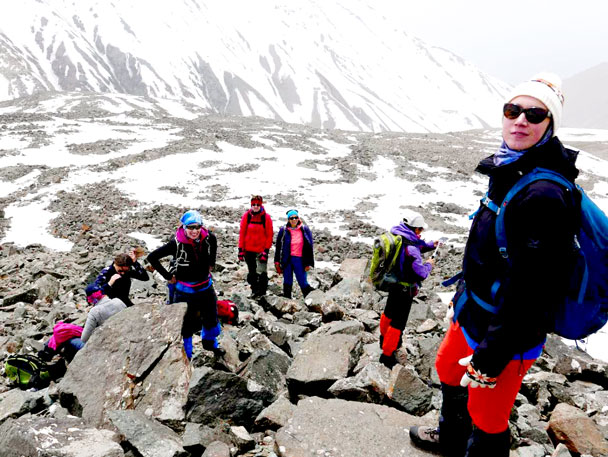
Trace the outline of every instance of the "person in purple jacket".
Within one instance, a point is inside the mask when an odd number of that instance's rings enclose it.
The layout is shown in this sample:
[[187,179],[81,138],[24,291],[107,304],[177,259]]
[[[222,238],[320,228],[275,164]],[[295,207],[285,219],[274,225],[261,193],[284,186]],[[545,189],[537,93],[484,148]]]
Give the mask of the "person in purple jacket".
[[418,216],[406,218],[390,230],[391,234],[402,236],[402,248],[392,273],[396,275],[399,282],[390,285],[387,302],[380,320],[380,343],[382,350],[380,362],[391,369],[396,363],[395,352],[402,342],[402,334],[406,326],[413,300],[417,294],[420,283],[428,277],[434,265],[434,259],[424,260],[421,254],[435,249],[439,241],[426,242],[420,238],[421,233],[427,226],[422,216]]

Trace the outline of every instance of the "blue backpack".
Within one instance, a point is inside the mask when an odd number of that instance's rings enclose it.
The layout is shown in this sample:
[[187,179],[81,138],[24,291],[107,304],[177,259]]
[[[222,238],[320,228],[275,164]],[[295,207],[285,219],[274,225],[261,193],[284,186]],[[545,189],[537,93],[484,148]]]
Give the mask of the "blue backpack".
[[537,180],[550,180],[580,194],[581,225],[576,238],[576,260],[565,299],[556,309],[553,333],[568,339],[582,339],[596,332],[604,326],[608,320],[608,218],[604,213],[584,192],[580,186],[574,184],[555,171],[542,168],[536,168],[521,178],[510,190],[499,207],[493,202],[486,198],[481,202],[497,214],[495,228],[496,238],[499,251],[502,257],[509,263],[504,218],[506,206],[521,189]]

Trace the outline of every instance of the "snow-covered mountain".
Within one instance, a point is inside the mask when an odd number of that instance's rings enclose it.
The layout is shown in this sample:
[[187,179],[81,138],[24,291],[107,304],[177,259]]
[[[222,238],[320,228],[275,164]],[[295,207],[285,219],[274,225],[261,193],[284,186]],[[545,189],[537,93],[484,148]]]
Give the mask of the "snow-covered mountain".
[[347,130],[433,132],[497,126],[499,121],[499,105],[508,86],[446,50],[429,46],[406,32],[389,2],[372,2],[361,0],[311,0],[304,2],[224,0],[122,1],[21,0],[5,8],[0,18],[0,99],[15,98],[42,91],[72,91],[121,93],[186,101],[217,113],[252,115],[327,128],[339,128]]

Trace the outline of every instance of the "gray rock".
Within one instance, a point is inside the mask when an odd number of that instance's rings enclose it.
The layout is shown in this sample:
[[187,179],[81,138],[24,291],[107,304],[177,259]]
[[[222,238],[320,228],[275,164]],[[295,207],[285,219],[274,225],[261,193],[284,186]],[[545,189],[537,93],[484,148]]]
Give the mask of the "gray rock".
[[287,390],[286,374],[291,363],[291,359],[286,354],[268,350],[256,350],[247,361],[245,366],[241,370],[239,374],[244,378],[249,379],[276,395],[280,394]]
[[361,280],[359,279],[350,277],[342,280],[326,292],[326,297],[333,300],[338,304],[347,308],[356,308],[361,304],[363,297],[361,286]]
[[58,297],[59,292],[60,288],[60,284],[58,280],[53,276],[49,274],[45,274],[45,275],[35,281],[35,286],[38,290],[38,298],[50,303]]
[[268,429],[275,430],[286,425],[293,415],[296,408],[297,407],[286,398],[281,395],[276,401],[266,408],[262,410],[255,420],[255,428],[259,430],[266,430]]
[[320,313],[305,311],[300,311],[293,314],[293,323],[299,325],[305,326],[313,330],[314,330],[321,326],[322,322],[322,316]]
[[209,444],[209,445],[201,457],[231,457],[230,449],[228,445],[220,441],[215,441]]
[[[113,316],[95,331],[85,347],[78,352],[58,386],[61,404],[69,409],[72,414],[79,415],[92,424],[99,425],[107,424],[107,412],[117,409],[129,409],[134,408],[162,421],[180,421],[184,419],[183,405],[186,401],[189,376],[189,365],[182,348],[181,327],[186,304],[167,306],[152,304],[141,304],[128,308]],[[137,331],[132,331],[135,324]]]
[[388,392],[388,396],[393,403],[408,413],[418,415],[422,415],[429,411],[433,394],[433,390],[420,380],[413,366],[407,366],[395,365],[392,370],[389,382]]
[[328,322],[337,320],[341,320],[345,313],[344,309],[332,298],[328,296],[319,289],[313,291],[306,297],[305,302],[309,310],[318,313],[322,315],[323,322]]
[[301,345],[287,373],[287,381],[289,389],[292,394],[305,393],[317,393],[326,391],[335,381],[347,377],[358,361],[362,348],[359,336],[342,334],[324,335],[313,334]]
[[9,419],[0,426],[0,447],[3,457],[83,457],[120,457],[125,456],[122,447],[118,444],[119,438],[116,433],[109,430],[99,430],[86,425],[84,421],[73,417],[63,418],[49,418],[30,416],[25,416],[18,419]]
[[389,385],[390,370],[383,365],[377,362],[372,362],[367,365],[353,377],[345,378],[337,381],[327,390],[334,396],[341,399],[368,402],[381,403],[385,396]]
[[555,442],[560,442],[565,444],[570,451],[581,454],[600,455],[604,455],[608,454],[608,442],[599,430],[596,424],[585,413],[574,407],[566,404],[561,403],[556,406],[551,415],[548,432]]
[[123,411],[110,411],[108,415],[113,424],[125,437],[126,441],[144,457],[186,457],[190,454],[183,449],[181,439],[174,431],[152,419],[148,418],[145,414],[134,410],[127,410]]
[[430,420],[412,416],[387,406],[334,399],[327,400],[316,397],[300,400],[289,424],[279,430],[276,436],[276,451],[279,457],[310,457],[322,455],[379,457],[395,456],[424,457],[430,454],[411,445],[408,438],[408,428],[413,425],[434,425]]
[[203,367],[194,369],[190,383],[186,407],[188,420],[192,422],[214,425],[227,421],[250,428],[258,414],[267,406],[275,400],[275,395],[264,387],[240,376]]
[[0,424],[9,418],[17,418],[28,413],[35,413],[41,410],[47,406],[45,402],[45,393],[42,391],[31,392],[18,389],[13,389],[0,395]]
[[345,279],[353,279],[359,282],[367,279],[366,271],[368,262],[367,258],[360,258],[356,259],[350,258],[348,259],[344,259],[334,277],[334,285]]

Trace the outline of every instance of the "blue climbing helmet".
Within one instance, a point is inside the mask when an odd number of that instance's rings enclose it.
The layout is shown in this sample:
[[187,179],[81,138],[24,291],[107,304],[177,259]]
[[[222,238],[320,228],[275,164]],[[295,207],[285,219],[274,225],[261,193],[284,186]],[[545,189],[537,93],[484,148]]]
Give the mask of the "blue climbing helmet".
[[202,216],[198,211],[194,210],[190,210],[185,213],[184,214],[180,220],[181,223],[184,227],[189,225],[196,224],[203,225],[203,220]]

